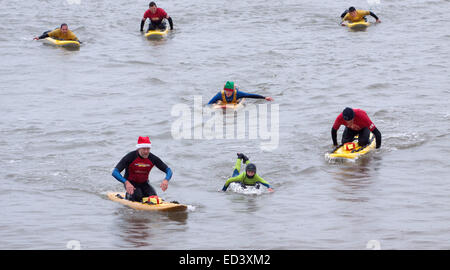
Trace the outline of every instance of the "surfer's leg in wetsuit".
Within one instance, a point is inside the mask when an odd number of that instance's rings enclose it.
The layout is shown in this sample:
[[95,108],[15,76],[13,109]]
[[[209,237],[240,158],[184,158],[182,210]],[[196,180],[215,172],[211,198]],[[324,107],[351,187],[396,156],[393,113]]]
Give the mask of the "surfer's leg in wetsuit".
[[161,30],[165,30],[166,28],[166,24],[163,20],[158,26],[159,29]]
[[158,29],[161,30],[165,30],[166,28],[166,23],[163,21],[158,22],[154,22],[150,21],[148,29],[148,31],[153,31]]
[[355,136],[359,133],[358,132],[353,130],[346,127],[345,128],[345,129],[342,136],[342,144],[344,144],[348,142],[352,142],[353,141]]
[[[249,159],[244,154],[240,153],[236,154],[238,155],[237,161],[236,161],[232,176],[233,177],[237,176],[241,173],[240,172],[242,161],[244,161],[244,164],[248,164],[249,163]],[[245,188],[246,188],[246,185],[244,183],[240,182],[239,182],[242,187]]]
[[370,130],[366,127],[362,129],[359,131],[355,131],[346,127],[343,133],[342,138],[342,144],[353,141],[355,136],[358,135],[358,144],[361,146],[366,146],[369,142],[370,134]]
[[233,170],[232,177],[234,177],[240,174],[241,163],[242,161],[239,157],[236,162],[235,166]]
[[365,146],[369,144],[370,132],[370,130],[366,127],[364,128],[358,132],[358,144],[361,146]]
[[240,174],[241,164],[243,160],[244,164],[248,164],[249,162],[249,161],[248,157],[241,153],[236,154],[238,155],[237,161],[236,161],[232,176],[233,177],[234,177]]
[[127,193],[126,195],[126,199],[133,201],[136,201],[141,202],[142,200],[142,198],[152,196],[157,195],[156,191],[154,189],[148,182],[140,184],[134,183],[130,181],[130,182],[135,188],[134,192],[131,195]]
[[[232,177],[238,176],[240,173],[242,159],[238,157],[238,158],[235,165],[233,172]],[[245,184],[242,182],[238,182],[244,189],[246,188]]]
[[148,27],[148,31],[152,31],[156,29],[157,25],[154,25],[150,20]]

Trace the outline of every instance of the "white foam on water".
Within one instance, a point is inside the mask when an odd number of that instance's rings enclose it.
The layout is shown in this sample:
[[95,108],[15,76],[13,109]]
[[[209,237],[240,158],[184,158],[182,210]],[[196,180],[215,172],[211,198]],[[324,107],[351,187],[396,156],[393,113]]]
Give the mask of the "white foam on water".
[[187,211],[192,212],[194,212],[196,210],[196,206],[192,205],[187,205]]
[[324,155],[327,162],[331,164],[340,163],[345,163],[347,162],[354,163],[361,157],[359,156],[355,157],[357,158],[352,159],[348,158],[336,157],[330,157],[329,153],[327,153]]
[[234,192],[237,193],[248,195],[260,195],[264,193],[263,189],[265,188],[261,187],[258,189],[254,186],[249,186],[245,187],[245,188],[240,185],[242,184],[236,183],[231,183],[228,188],[229,189]]

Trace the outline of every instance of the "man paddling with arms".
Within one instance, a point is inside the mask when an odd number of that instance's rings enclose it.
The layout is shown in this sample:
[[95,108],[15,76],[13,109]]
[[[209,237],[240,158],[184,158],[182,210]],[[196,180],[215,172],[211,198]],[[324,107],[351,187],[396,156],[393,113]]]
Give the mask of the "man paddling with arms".
[[246,98],[260,99],[264,99],[268,101],[273,101],[273,97],[267,97],[260,95],[247,93],[240,91],[233,81],[227,81],[225,85],[223,90],[215,95],[208,103],[208,105],[215,104],[213,103],[221,102],[221,104],[235,104],[237,103],[239,99]]
[[[139,137],[138,142],[136,146],[137,150],[132,151],[123,157],[113,170],[112,176],[120,182],[124,184],[126,191],[126,199],[133,201],[141,202],[142,198],[157,195],[155,190],[149,183],[149,174],[154,165],[160,170],[166,173],[165,179],[161,182],[160,186],[163,192],[168,188],[168,183],[172,176],[172,171],[160,158],[150,152],[151,144],[149,137]],[[125,174],[123,177],[120,173],[125,169]]]
[[350,7],[347,13],[347,9],[341,16],[342,20],[341,25],[345,27],[344,21],[347,21],[352,23],[357,22],[363,20],[367,21],[368,20],[364,17],[368,15],[369,15],[376,19],[376,23],[381,23],[381,22],[377,16],[372,12],[367,10],[356,10],[355,7]]
[[81,40],[80,42],[77,37],[72,31],[68,29],[68,25],[66,23],[62,23],[60,27],[52,31],[48,31],[44,32],[41,36],[37,37],[34,37],[34,41],[35,40],[43,39],[49,37],[59,40],[64,40],[77,41],[81,44]]

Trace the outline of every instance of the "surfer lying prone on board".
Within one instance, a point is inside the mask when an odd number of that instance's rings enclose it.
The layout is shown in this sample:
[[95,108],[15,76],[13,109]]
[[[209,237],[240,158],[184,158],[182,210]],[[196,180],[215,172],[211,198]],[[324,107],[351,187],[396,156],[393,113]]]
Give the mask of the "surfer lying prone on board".
[[[229,185],[233,182],[239,182],[245,189],[247,185],[252,186],[259,188],[259,184],[266,186],[270,192],[274,191],[270,184],[262,178],[256,173],[256,166],[252,163],[250,163],[248,157],[241,153],[238,153],[238,158],[235,165],[232,177],[228,179],[222,189],[222,191],[226,191]],[[240,172],[242,160],[246,164],[246,168],[245,172],[241,173]]]
[[225,85],[223,90],[215,95],[208,103],[208,105],[210,105],[216,103],[220,101],[224,104],[236,104],[239,99],[246,98],[260,99],[264,99],[268,101],[273,101],[273,97],[266,97],[261,95],[255,94],[251,94],[240,91],[239,90],[235,83],[231,81],[227,81]]
[[353,7],[351,7],[343,13],[341,15],[342,20],[341,25],[345,27],[344,21],[353,22],[357,22],[363,20],[367,21],[365,17],[365,16],[369,15],[376,19],[376,23],[381,23],[381,22],[377,16],[372,12],[367,10],[357,10]]
[[77,37],[72,31],[68,29],[68,25],[66,23],[62,23],[60,27],[52,31],[48,31],[44,32],[41,36],[37,37],[34,37],[34,41],[35,40],[43,39],[49,37],[59,40],[68,40],[77,41],[81,43],[81,41],[79,41]]
[[[151,143],[148,137],[139,137],[138,142],[136,146],[137,150],[131,152],[124,156],[116,166],[113,171],[112,176],[120,182],[124,184],[126,191],[126,199],[133,201],[137,201],[141,202],[142,198],[157,195],[155,190],[149,183],[148,177],[151,170],[155,165],[160,170],[166,173],[166,176],[160,185],[163,192],[168,188],[168,183],[172,176],[172,170],[159,158],[150,152]],[[123,177],[121,173],[125,168],[125,174]]]
[[331,130],[332,141],[334,146],[337,146],[337,131],[341,125],[345,125],[345,129],[342,136],[342,144],[349,142],[352,142],[355,136],[358,135],[358,144],[361,146],[365,146],[369,144],[370,132],[371,132],[375,135],[376,143],[376,148],[380,148],[381,144],[381,132],[377,129],[364,110],[358,109],[354,109],[347,107],[339,114],[334,123]]

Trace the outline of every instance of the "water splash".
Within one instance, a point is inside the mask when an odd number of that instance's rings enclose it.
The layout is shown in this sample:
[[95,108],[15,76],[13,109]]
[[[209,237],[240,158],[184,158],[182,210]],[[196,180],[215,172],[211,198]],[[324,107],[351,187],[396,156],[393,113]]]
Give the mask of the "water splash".
[[228,188],[229,189],[234,192],[237,193],[248,195],[260,195],[264,193],[263,189],[261,188],[257,188],[254,186],[249,186],[243,187],[241,184],[237,183],[231,183]]

